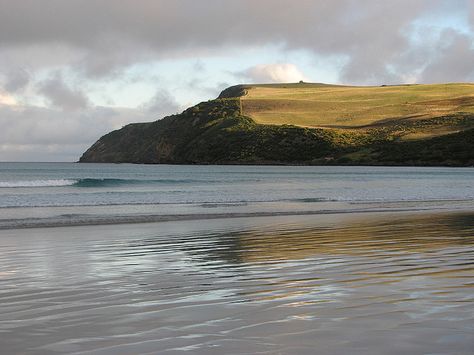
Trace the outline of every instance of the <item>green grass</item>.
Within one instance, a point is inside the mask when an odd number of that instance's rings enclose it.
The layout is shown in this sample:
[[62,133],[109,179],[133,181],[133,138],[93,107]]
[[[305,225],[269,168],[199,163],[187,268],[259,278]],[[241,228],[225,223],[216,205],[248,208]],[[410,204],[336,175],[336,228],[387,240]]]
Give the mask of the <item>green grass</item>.
[[474,84],[451,84],[409,85],[369,87],[344,86],[302,83],[295,84],[259,85],[245,86],[245,95],[240,97],[243,114],[252,118],[256,123],[276,125],[288,124],[305,127],[348,128],[366,128],[365,126],[385,124],[391,121],[424,119],[449,115],[457,113],[474,113]]
[[180,114],[169,116],[155,122],[131,124],[103,136],[82,155],[80,162],[109,162],[185,164],[259,164],[350,165],[423,165],[474,166],[474,129],[473,96],[474,84],[422,85],[379,87],[350,87],[304,83],[274,85],[236,86],[225,89],[217,99],[204,102],[189,108]]

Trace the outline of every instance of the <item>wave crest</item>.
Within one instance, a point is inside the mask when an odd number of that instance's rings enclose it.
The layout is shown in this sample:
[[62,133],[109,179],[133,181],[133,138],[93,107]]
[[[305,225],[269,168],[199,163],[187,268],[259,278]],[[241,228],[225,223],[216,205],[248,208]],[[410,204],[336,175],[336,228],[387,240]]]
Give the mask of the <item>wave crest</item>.
[[75,187],[100,187],[115,186],[128,184],[132,184],[143,183],[147,181],[133,180],[122,179],[108,178],[83,178],[77,180],[74,184]]
[[71,186],[77,183],[79,180],[69,179],[46,179],[44,180],[32,180],[18,181],[0,182],[0,188],[11,188],[32,187],[50,187],[67,186]]
[[35,180],[13,181],[0,181],[0,188],[24,188],[47,187],[55,187],[70,186],[82,188],[89,188],[110,187],[126,185],[136,185],[159,184],[191,183],[197,181],[190,179],[171,179],[149,180],[128,179],[106,178],[75,178],[73,179],[41,179]]

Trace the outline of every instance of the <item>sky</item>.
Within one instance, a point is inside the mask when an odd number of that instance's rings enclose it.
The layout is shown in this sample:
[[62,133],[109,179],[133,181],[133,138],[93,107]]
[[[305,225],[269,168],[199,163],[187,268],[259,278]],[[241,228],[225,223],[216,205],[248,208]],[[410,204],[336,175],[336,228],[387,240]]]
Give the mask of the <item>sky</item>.
[[220,91],[229,86],[241,83],[312,82],[365,85],[409,83],[474,82],[474,0],[241,0],[237,1],[215,0],[0,0],[0,149],[0,161],[77,161],[82,153],[101,136],[132,122],[148,122],[179,112],[192,105],[217,97]]

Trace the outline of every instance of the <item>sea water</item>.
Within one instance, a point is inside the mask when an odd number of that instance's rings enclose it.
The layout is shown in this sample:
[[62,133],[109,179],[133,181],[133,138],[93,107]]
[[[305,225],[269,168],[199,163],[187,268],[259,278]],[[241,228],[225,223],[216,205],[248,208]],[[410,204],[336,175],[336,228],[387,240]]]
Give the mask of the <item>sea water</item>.
[[306,213],[338,210],[402,208],[444,207],[455,208],[472,207],[474,199],[474,168],[392,167],[328,167],[292,166],[201,166],[109,164],[43,163],[0,163],[0,227],[16,227],[43,222],[47,225],[85,223],[104,223],[127,217],[126,222],[152,216],[238,214]]
[[[0,352],[7,354],[266,354],[472,354],[474,343],[474,168],[331,167],[118,165],[98,164],[0,163]],[[49,226],[56,228],[24,228]],[[150,221],[163,222],[131,224]]]
[[343,214],[174,221],[159,223],[0,230],[0,352],[6,354],[93,354],[97,355],[136,354],[315,354],[324,355],[347,354],[367,355],[390,354],[448,354],[471,355],[474,347],[474,213],[470,212],[423,212]]

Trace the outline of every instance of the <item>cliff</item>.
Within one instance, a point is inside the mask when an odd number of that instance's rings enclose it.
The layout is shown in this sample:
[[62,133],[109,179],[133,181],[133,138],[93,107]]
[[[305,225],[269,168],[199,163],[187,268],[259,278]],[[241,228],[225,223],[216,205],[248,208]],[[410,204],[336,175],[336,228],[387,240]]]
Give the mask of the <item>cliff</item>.
[[155,122],[131,124],[103,136],[82,155],[80,162],[199,164],[284,164],[395,165],[433,165],[474,166],[474,86],[470,84],[422,85],[387,87],[349,87],[332,85],[299,83],[282,85],[239,85],[225,89],[217,99],[201,103],[186,110],[180,114],[169,116]]

